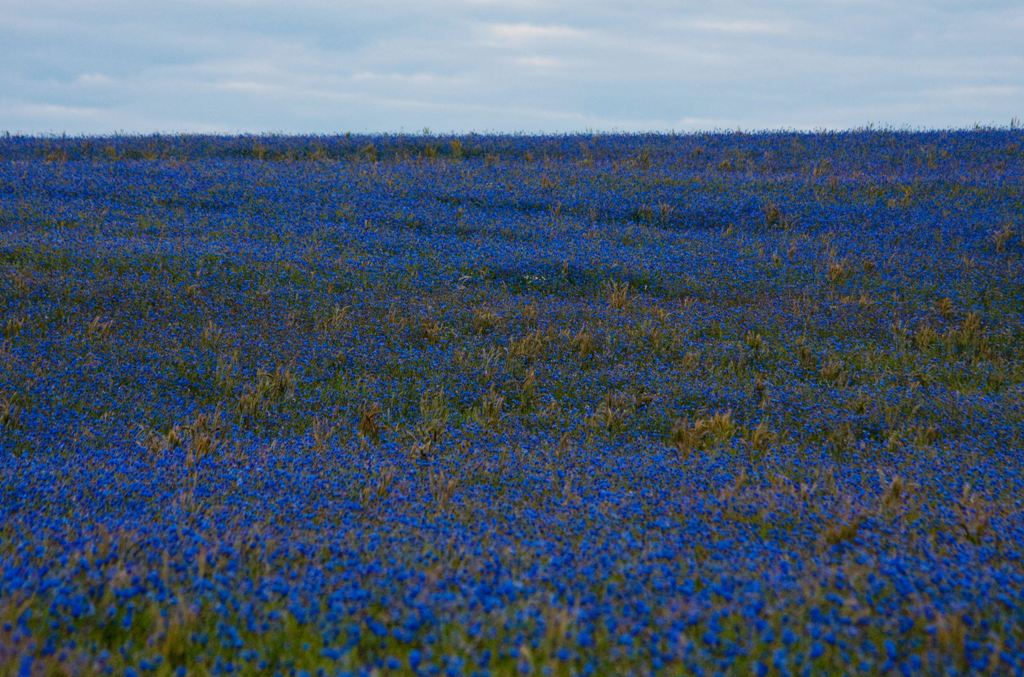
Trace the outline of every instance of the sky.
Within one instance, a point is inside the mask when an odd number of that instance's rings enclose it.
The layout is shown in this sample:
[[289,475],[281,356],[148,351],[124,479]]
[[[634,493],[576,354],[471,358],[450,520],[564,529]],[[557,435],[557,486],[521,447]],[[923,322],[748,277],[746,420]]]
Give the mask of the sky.
[[1024,1],[782,0],[739,1],[605,0],[288,0],[0,0],[0,132],[89,134],[171,132],[264,133],[665,131],[853,128],[858,127],[938,128],[1009,125],[1024,116]]

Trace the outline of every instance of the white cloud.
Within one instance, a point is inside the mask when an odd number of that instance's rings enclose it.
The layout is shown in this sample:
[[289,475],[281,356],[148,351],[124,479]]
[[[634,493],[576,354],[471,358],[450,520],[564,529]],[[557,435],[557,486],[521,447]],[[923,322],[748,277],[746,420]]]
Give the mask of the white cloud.
[[563,68],[567,65],[564,60],[553,57],[541,55],[525,55],[514,57],[509,60],[515,65],[520,66],[541,71],[549,71]]
[[790,23],[781,21],[763,21],[739,19],[698,19],[679,23],[680,27],[708,33],[717,33],[737,35],[786,35],[793,32],[793,27]]
[[637,0],[629,5],[611,0],[393,0],[384,4],[373,0],[300,0],[286,8],[270,0],[186,0],[163,4],[110,0],[38,0],[6,6],[0,41],[11,55],[0,75],[0,129],[83,132],[168,129],[320,131],[405,129],[533,131],[857,126],[872,121],[880,124],[947,125],[1009,119],[1024,110],[1024,56],[1018,42],[1024,14],[1017,2],[989,2],[981,9],[962,3],[908,0],[909,6],[850,0],[781,0],[770,5],[744,0],[697,4],[666,0]]
[[212,86],[216,89],[232,92],[238,92],[252,94],[286,94],[288,89],[279,85],[243,80],[227,80],[215,82]]
[[483,32],[485,37],[502,44],[515,46],[544,41],[544,42],[574,40],[588,37],[590,32],[568,26],[554,25],[539,25],[528,23],[492,23],[483,26]]
[[1013,85],[973,85],[971,86],[964,86],[952,87],[942,91],[941,94],[949,96],[971,100],[986,98],[1008,98],[1021,97],[1024,92],[1024,87]]
[[0,111],[6,115],[29,118],[40,118],[49,121],[67,119],[79,120],[83,119],[94,119],[99,117],[106,111],[96,107],[65,105],[41,102],[25,102],[21,103],[0,103]]
[[360,71],[351,74],[351,81],[358,83],[371,83],[378,84],[434,87],[442,85],[449,85],[468,82],[465,78],[454,76],[446,76],[435,73],[425,72],[401,73],[387,73],[367,71]]
[[117,80],[110,76],[100,73],[84,73],[75,78],[74,84],[83,87],[108,87],[117,84]]

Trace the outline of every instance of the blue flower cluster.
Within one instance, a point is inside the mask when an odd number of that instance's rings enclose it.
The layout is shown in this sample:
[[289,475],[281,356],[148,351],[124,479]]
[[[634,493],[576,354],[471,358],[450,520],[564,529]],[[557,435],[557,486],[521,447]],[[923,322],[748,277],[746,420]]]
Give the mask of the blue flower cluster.
[[0,146],[0,674],[617,674],[1024,673],[1024,132],[982,128],[974,131],[658,135],[2,138]]

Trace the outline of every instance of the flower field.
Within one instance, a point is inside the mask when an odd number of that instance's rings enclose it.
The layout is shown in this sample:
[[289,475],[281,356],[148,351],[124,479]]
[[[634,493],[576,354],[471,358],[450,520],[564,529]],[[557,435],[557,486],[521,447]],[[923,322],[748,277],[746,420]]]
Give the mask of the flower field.
[[1024,131],[984,129],[969,131],[654,135],[0,138],[0,675],[369,674],[1022,674],[1024,657]]

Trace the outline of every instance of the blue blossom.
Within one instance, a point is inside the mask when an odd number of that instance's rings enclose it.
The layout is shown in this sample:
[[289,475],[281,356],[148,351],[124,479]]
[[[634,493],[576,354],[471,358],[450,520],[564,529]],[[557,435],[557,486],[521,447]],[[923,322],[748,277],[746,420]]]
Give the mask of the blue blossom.
[[962,131],[658,135],[474,136],[460,139],[428,136],[2,138],[0,149],[0,605],[12,611],[0,631],[23,672],[36,658],[66,669],[262,672],[410,670],[425,674],[554,670],[719,673],[750,664],[755,672],[1020,670],[1024,468],[1020,448],[1024,225],[1020,221],[1024,137],[1018,129]]

